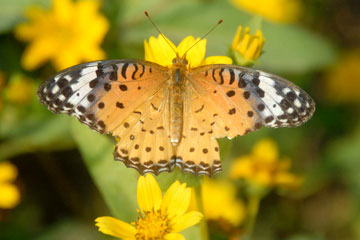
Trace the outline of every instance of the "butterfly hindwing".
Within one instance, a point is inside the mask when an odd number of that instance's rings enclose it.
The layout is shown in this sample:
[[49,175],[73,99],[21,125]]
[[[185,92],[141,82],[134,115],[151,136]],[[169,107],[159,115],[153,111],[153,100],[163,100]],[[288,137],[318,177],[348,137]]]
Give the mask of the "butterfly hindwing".
[[219,147],[215,137],[218,131],[224,128],[222,121],[218,121],[217,116],[214,116],[214,113],[209,105],[200,98],[199,94],[189,85],[186,89],[184,105],[184,113],[186,113],[186,117],[184,117],[182,137],[176,152],[176,164],[182,171],[191,173],[197,175],[206,175],[211,176],[220,171],[221,171],[221,165],[219,153]]
[[160,90],[146,102],[134,110],[125,120],[123,124],[114,130],[113,134],[120,137],[117,144],[114,154],[115,159],[119,160],[125,163],[126,166],[137,169],[141,174],[150,173],[158,174],[164,171],[172,171],[175,165],[174,149],[170,141],[169,134],[169,100],[168,96],[169,92],[165,88]]

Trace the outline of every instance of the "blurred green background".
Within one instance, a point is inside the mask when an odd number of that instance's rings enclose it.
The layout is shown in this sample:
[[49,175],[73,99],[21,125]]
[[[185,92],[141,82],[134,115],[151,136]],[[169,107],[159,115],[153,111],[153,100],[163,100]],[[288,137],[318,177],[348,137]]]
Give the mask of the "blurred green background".
[[[297,19],[289,23],[274,21],[265,17],[260,27],[266,40],[262,55],[253,67],[285,77],[306,90],[315,100],[317,107],[314,117],[307,123],[295,129],[266,129],[230,140],[220,140],[222,159],[225,171],[219,174],[217,178],[225,178],[233,159],[250,152],[255,143],[268,136],[277,142],[281,156],[289,156],[292,160],[292,171],[304,177],[305,182],[299,191],[283,193],[275,190],[270,191],[262,201],[254,232],[253,239],[270,240],[329,240],[360,239],[360,128],[359,115],[360,93],[360,2],[356,0],[302,0],[301,4],[303,11]],[[95,229],[94,220],[97,216],[111,215],[130,222],[136,219],[136,186],[138,175],[135,170],[124,167],[122,163],[113,161],[112,151],[115,142],[112,138],[95,133],[68,116],[51,114],[36,98],[36,89],[39,84],[57,72],[50,62],[31,70],[25,70],[21,63],[22,54],[28,44],[15,37],[14,28],[20,23],[25,21],[24,12],[29,6],[39,5],[46,9],[51,6],[51,1],[41,0],[0,0],[0,161],[10,160],[18,169],[18,176],[15,182],[20,191],[21,196],[19,204],[11,209],[0,209],[0,239],[38,239],[109,239]],[[151,36],[157,36],[157,32],[143,14],[146,9],[164,34],[176,44],[188,35],[201,36],[221,18],[225,22],[207,37],[207,56],[227,55],[238,25],[254,27],[253,13],[237,8],[228,1],[218,0],[185,0],[181,1],[163,0],[122,0],[117,1],[103,0],[99,10],[110,23],[109,29],[101,46],[109,59],[120,58],[144,58],[143,41]],[[164,189],[171,184],[170,178],[190,182],[191,177],[176,172],[171,174],[163,173],[157,179]],[[222,229],[211,231],[211,239],[230,239],[229,234]],[[199,239],[199,229],[195,227],[186,231],[187,239]],[[62,49],[58,49],[58,54],[62,55]]]

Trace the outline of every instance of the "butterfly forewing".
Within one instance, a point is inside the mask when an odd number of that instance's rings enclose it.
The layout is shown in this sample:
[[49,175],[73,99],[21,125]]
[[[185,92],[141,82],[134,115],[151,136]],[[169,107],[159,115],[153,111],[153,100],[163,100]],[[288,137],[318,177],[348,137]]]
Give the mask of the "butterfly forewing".
[[140,105],[159,90],[169,77],[166,69],[156,64],[134,60],[112,60],[110,61],[100,61],[83,64],[67,69],[58,74],[41,85],[38,91],[39,100],[46,105],[48,109],[56,113],[65,113],[74,116],[93,129],[102,133],[109,133],[123,122],[126,117],[139,105]]
[[190,77],[192,84],[196,90],[201,95],[207,94],[209,100],[216,106],[214,110],[220,111],[222,110],[228,113],[228,119],[234,123],[228,127],[231,134],[226,131],[222,131],[222,137],[226,136],[231,137],[238,135],[243,135],[259,128],[263,125],[267,127],[295,127],[305,122],[310,119],[315,109],[315,105],[311,97],[300,88],[286,80],[274,75],[251,69],[232,65],[220,65],[204,66],[192,70]]

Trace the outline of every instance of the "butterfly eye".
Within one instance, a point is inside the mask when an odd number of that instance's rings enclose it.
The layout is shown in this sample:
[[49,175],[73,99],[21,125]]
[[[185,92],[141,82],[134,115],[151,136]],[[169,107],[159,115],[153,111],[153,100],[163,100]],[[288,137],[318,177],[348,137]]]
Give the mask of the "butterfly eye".
[[184,65],[188,65],[188,60],[184,58],[183,60],[182,58],[182,61]]

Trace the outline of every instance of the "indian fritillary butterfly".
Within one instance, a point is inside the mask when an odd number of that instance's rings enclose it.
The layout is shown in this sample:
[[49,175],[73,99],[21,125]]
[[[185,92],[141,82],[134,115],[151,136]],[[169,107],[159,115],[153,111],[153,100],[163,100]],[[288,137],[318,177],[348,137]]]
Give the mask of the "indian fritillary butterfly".
[[131,59],[98,61],[82,64],[66,69],[45,82],[39,87],[38,94],[39,99],[53,113],[65,113],[75,117],[91,128],[101,133],[111,134],[119,139],[114,152],[114,158],[123,162],[128,167],[137,169],[141,174],[150,173],[158,174],[164,171],[171,172],[176,165],[183,171],[199,175],[203,174],[211,176],[221,170],[219,148],[216,138],[226,137],[231,138],[257,130],[262,126],[275,128],[282,127],[296,127],[310,119],[315,109],[315,103],[309,95],[292,83],[280,77],[260,71],[235,65],[223,64],[207,65],[188,69],[186,57],[176,56],[171,67],[165,67],[152,62]]

